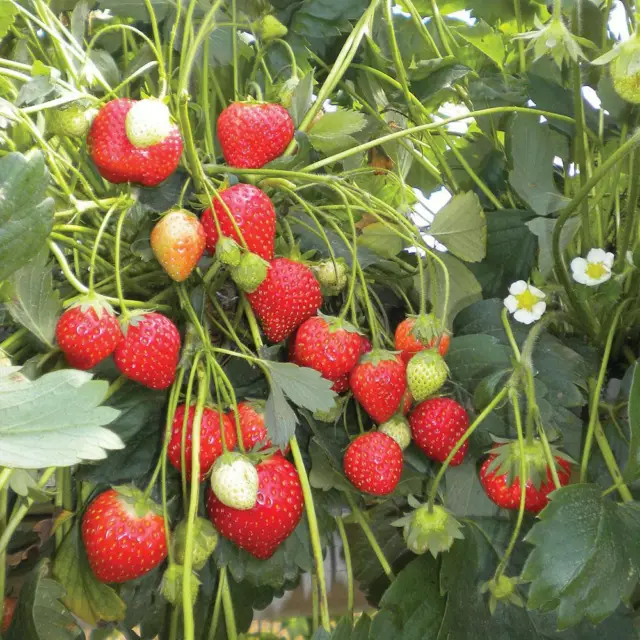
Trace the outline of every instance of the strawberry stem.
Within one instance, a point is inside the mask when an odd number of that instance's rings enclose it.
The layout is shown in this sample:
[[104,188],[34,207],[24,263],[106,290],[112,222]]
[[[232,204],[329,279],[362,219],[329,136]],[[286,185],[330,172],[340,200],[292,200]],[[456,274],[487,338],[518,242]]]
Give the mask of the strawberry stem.
[[346,572],[348,593],[347,594],[347,612],[352,621],[354,617],[354,584],[352,564],[350,548],[343,521],[341,517],[336,517],[335,519],[342,544],[344,553]]
[[309,480],[297,440],[294,435],[290,440],[291,451],[294,459],[295,466],[299,476],[303,492],[305,509],[308,521],[311,543],[314,559],[315,568],[320,592],[320,606],[321,622],[322,626],[326,631],[330,631],[330,622],[323,557],[317,518],[314,506],[311,488]]
[[[4,599],[6,584],[6,551],[2,551],[0,554],[0,620],[4,619]],[[4,531],[7,525],[8,492],[8,488],[4,485],[0,491],[0,531]],[[8,470],[10,476],[11,470],[3,469],[3,473]]]
[[218,574],[218,582],[211,622],[208,633],[207,640],[215,640],[217,630],[221,611],[222,599],[224,585],[226,582],[226,567],[223,567]]
[[225,578],[221,588],[222,590],[222,599],[225,616],[225,621],[227,632],[227,636],[228,640],[237,640],[237,631],[232,599],[229,587],[228,579],[226,579],[226,568],[221,569],[221,575],[224,571]]
[[125,323],[129,315],[127,309],[122,286],[121,267],[121,242],[122,230],[125,218],[129,210],[127,207],[119,215],[116,228],[115,261],[115,268],[116,288],[121,310],[121,321]]

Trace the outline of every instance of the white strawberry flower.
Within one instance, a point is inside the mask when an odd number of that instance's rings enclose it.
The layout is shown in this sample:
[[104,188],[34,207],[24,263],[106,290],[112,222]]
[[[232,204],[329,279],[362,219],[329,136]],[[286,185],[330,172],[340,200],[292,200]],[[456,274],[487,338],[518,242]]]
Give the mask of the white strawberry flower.
[[573,279],[577,282],[589,286],[596,286],[609,280],[611,276],[611,270],[614,260],[614,254],[610,252],[605,252],[604,249],[594,248],[589,251],[586,258],[578,257],[573,259],[571,263],[572,275]]
[[507,309],[513,316],[516,321],[528,325],[540,319],[546,309],[545,294],[539,289],[527,283],[522,279],[511,284],[509,288],[510,295],[504,299],[504,304]]

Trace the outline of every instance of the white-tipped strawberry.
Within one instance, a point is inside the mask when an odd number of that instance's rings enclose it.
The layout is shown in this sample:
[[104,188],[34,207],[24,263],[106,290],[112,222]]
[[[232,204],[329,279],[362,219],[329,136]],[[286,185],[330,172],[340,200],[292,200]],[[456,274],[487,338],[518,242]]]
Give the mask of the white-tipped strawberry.
[[171,134],[174,128],[169,109],[161,100],[150,98],[135,102],[127,114],[125,122],[126,134],[132,145],[139,148],[146,148],[161,143]]
[[256,505],[259,481],[257,470],[253,463],[244,455],[232,452],[222,455],[214,464],[211,477],[211,487],[218,500],[226,506],[240,510],[250,510]]

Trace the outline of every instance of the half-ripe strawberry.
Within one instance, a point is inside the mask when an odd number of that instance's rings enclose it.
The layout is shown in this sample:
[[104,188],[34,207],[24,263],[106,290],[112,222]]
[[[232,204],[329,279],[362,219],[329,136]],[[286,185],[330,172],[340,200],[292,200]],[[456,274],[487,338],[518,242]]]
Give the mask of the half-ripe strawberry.
[[261,323],[265,335],[270,342],[279,342],[285,339],[305,320],[316,314],[322,303],[320,287],[310,268],[303,264],[286,258],[276,258],[271,264],[266,278],[255,292],[247,295],[252,308]]
[[83,370],[91,369],[114,352],[123,339],[123,335],[119,323],[110,306],[95,296],[91,296],[79,301],[63,313],[56,324],[56,339],[68,362],[72,367]]
[[[216,460],[223,454],[222,435],[223,431],[227,450],[233,450],[237,441],[235,426],[228,414],[218,412],[215,408],[204,407],[200,428],[200,480],[204,481]],[[186,435],[184,430],[186,407],[183,403],[177,407],[174,417],[171,436],[167,453],[169,461],[178,471],[182,471],[183,450],[186,463],[185,477],[190,479],[192,464],[192,446],[193,424],[195,413],[195,406],[189,407],[186,419]]]
[[221,112],[217,124],[217,133],[225,160],[230,166],[242,168],[259,168],[280,156],[286,149],[293,137],[295,127],[291,117],[285,108],[278,104],[255,102],[234,102]]
[[99,581],[107,583],[120,583],[135,579],[149,572],[167,557],[166,532],[162,512],[158,506],[143,496],[142,492],[133,487],[119,487],[102,492],[91,503],[83,516],[81,529],[82,537],[91,569]]
[[175,373],[179,360],[181,342],[178,330],[171,320],[159,313],[151,312],[132,316],[126,328],[125,336],[114,352],[114,359],[117,367],[126,377],[152,389],[165,389],[171,385],[175,377]]
[[296,528],[301,518],[304,505],[302,487],[295,467],[278,453],[256,465],[259,481],[256,506],[248,510],[239,510],[225,505],[209,490],[207,497],[207,509],[211,522],[219,533],[255,557],[262,560],[268,559],[282,543]]
[[450,343],[450,335],[443,331],[438,320],[430,314],[425,316],[409,316],[399,323],[395,332],[395,350],[400,352],[406,364],[417,352],[436,347],[442,357],[446,356]]
[[[519,509],[521,494],[520,462],[521,456],[519,442],[499,440],[502,444],[495,445],[488,458],[483,464],[480,471],[480,480],[487,495],[493,502],[502,508],[515,510]],[[546,457],[542,443],[536,440],[531,444],[525,444],[524,450],[526,474],[525,487],[525,510],[536,514],[548,504],[548,495],[556,489],[550,469],[547,464]],[[571,463],[567,456],[557,451],[553,451],[558,478],[561,486],[569,484],[571,472]]]
[[183,143],[179,130],[171,121],[169,110],[160,100],[148,99],[137,101],[119,97],[109,102],[102,107],[93,121],[87,139],[90,154],[101,175],[111,183],[135,182],[149,187],[158,185],[175,171],[179,163],[183,148]]
[[175,210],[164,215],[152,230],[150,240],[153,253],[158,261],[167,273],[174,281],[181,282],[187,279],[199,261],[204,251],[206,241],[204,228],[196,216],[184,210]]
[[346,476],[353,485],[360,490],[375,495],[386,495],[393,492],[401,477],[403,465],[403,457],[402,450],[396,441],[388,435],[378,431],[361,434],[351,442],[344,455],[343,465]]
[[361,357],[359,362],[350,373],[350,386],[355,397],[364,409],[374,421],[381,423],[386,422],[399,410],[406,390],[406,376],[404,363],[399,356],[388,351],[382,350],[374,350]]
[[239,183],[220,192],[218,197],[213,200],[214,210],[206,209],[201,219],[207,237],[207,250],[213,255],[220,237],[216,223],[216,219],[222,236],[230,238],[237,242],[240,246],[244,246],[240,237],[240,232],[248,250],[266,260],[271,261],[274,256],[276,217],[275,209],[269,197],[260,189],[250,184]]
[[362,343],[360,334],[349,324],[336,318],[332,318],[324,316],[315,316],[302,323],[296,333],[294,344],[294,351],[296,362],[301,366],[312,368],[320,372],[324,378],[334,381],[349,373],[357,363],[360,356]]
[[[460,404],[451,398],[442,397],[427,400],[416,406],[409,418],[413,439],[428,457],[443,463],[465,432],[469,424],[468,414]],[[468,447],[468,441],[466,441],[451,459],[450,466],[456,466],[462,463]]]

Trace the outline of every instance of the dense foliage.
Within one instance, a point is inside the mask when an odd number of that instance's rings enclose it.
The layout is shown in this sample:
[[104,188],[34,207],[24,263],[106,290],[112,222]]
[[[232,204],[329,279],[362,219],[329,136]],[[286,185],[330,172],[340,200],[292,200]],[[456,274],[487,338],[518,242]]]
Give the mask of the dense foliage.
[[[18,605],[5,637],[11,640],[84,638],[78,618],[94,628],[91,638],[197,639],[234,638],[248,630],[254,613],[312,573],[314,639],[637,638],[640,564],[640,258],[639,173],[640,46],[634,34],[622,47],[609,28],[612,0],[371,0],[0,0],[0,586],[7,611]],[[329,612],[322,559],[339,534],[350,581],[344,610]],[[149,550],[129,553],[121,519],[141,517]],[[274,103],[248,126],[232,103]],[[363,591],[376,613],[354,617],[354,590]],[[106,323],[92,333],[70,314],[94,314]],[[632,2],[622,2],[626,24],[633,35],[638,17]],[[243,424],[264,419],[266,431],[246,440]],[[429,209],[433,193],[451,196],[435,216]],[[86,331],[91,337],[82,358],[71,355]],[[245,221],[230,214],[248,201]],[[133,101],[146,105],[134,121]],[[336,352],[318,353],[334,339]],[[471,20],[449,15],[467,9]]]

